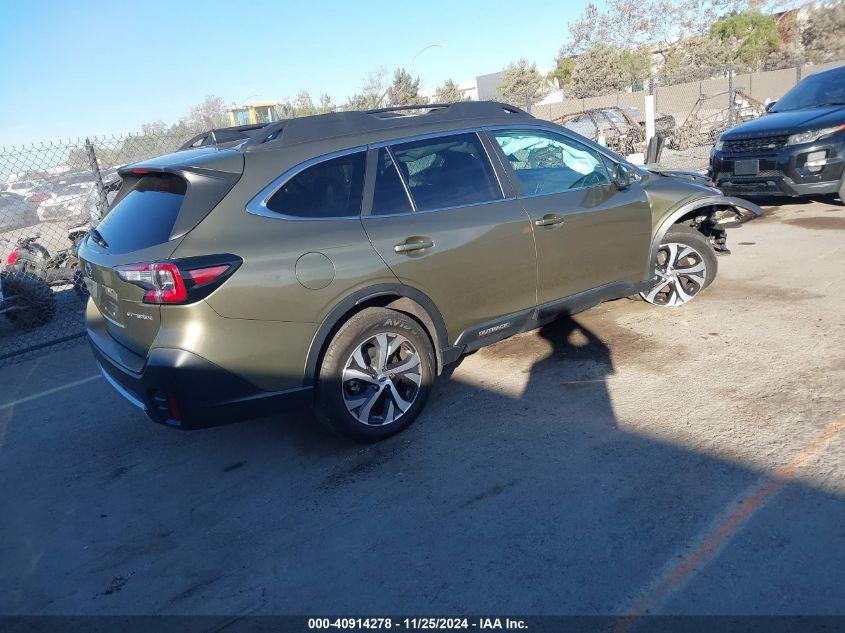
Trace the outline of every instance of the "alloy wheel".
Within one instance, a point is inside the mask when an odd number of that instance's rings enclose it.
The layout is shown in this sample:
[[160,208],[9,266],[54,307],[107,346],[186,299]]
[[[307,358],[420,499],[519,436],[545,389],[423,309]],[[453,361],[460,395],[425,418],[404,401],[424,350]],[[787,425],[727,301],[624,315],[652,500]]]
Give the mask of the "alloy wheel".
[[681,305],[689,301],[703,289],[707,273],[706,264],[701,254],[694,248],[686,244],[671,242],[660,246],[658,252],[655,272],[658,279],[656,285],[646,292],[641,293],[641,297],[646,301],[655,305],[673,307]]
[[341,386],[344,403],[349,413],[358,421],[368,426],[383,426],[397,421],[410,409],[418,395],[422,378],[420,355],[408,339],[396,333],[384,332],[372,336],[356,347],[344,366]]

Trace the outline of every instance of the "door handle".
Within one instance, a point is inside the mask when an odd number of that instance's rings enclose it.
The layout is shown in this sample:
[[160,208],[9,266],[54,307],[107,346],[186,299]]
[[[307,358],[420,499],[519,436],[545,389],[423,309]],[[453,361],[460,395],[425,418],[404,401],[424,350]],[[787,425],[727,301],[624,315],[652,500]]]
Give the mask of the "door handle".
[[546,226],[552,226],[561,224],[565,221],[565,217],[557,214],[550,213],[545,215],[540,219],[534,221],[535,226],[541,227]]
[[427,238],[416,238],[416,241],[409,241],[412,238],[394,246],[394,251],[397,253],[407,253],[434,247],[434,242]]

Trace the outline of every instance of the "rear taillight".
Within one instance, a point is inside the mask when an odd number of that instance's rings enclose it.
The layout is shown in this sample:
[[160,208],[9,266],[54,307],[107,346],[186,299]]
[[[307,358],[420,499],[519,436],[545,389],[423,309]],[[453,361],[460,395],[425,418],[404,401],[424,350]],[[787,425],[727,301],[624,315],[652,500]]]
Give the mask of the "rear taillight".
[[20,250],[16,249],[8,254],[6,261],[7,265],[11,266],[15,264],[18,258],[19,252]]
[[143,302],[153,304],[182,304],[194,302],[206,296],[223,282],[241,263],[240,259],[233,256],[224,256],[222,263],[216,263],[212,257],[194,258],[169,262],[156,262],[145,264],[116,267],[116,272],[121,279],[144,289]]
[[117,269],[118,275],[125,281],[146,289],[142,302],[155,304],[174,303],[184,303],[187,299],[187,290],[180,269],[173,263],[152,263],[142,265],[121,267]]
[[214,266],[185,271],[187,275],[195,285],[199,285],[211,282],[223,275],[229,270],[230,266],[228,265],[220,265]]

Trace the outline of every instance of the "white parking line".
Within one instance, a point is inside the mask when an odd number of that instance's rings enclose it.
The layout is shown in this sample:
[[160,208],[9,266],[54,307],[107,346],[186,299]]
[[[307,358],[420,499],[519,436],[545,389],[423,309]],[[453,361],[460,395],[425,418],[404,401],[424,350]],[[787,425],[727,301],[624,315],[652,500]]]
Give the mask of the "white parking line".
[[11,401],[0,405],[0,411],[15,407],[21,404],[71,388],[102,378],[102,374],[97,374],[62,385],[28,396]]

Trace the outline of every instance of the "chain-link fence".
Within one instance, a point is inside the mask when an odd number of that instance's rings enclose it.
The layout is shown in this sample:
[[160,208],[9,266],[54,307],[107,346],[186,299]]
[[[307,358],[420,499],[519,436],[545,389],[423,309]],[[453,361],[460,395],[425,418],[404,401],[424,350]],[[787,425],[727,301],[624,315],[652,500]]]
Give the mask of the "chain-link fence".
[[184,135],[132,135],[83,139],[0,149],[0,291],[0,363],[43,347],[80,338],[84,332],[83,313],[87,296],[78,269],[75,244],[105,214],[117,180],[117,169],[122,165],[175,150],[193,134],[187,131]]
[[[80,339],[84,332],[83,313],[86,299],[77,264],[75,242],[106,213],[119,166],[175,150],[198,130],[185,130],[181,133],[149,134],[103,137],[0,149],[0,269],[3,273],[0,306],[0,363],[60,342]],[[604,143],[625,155],[645,150],[645,101],[648,94],[655,96],[656,132],[666,140],[660,166],[671,169],[706,170],[711,144],[723,130],[763,113],[765,99],[778,99],[804,75],[842,64],[842,62],[739,75],[675,85],[651,85],[642,90],[534,106],[534,116],[555,120],[580,133]]]
[[535,106],[531,111],[535,116],[556,121],[583,135],[603,143],[624,155],[645,151],[645,120],[646,98],[650,93],[655,97],[655,133],[665,138],[665,144],[660,163],[664,168],[706,171],[711,146],[722,132],[737,124],[764,114],[766,100],[777,100],[804,76],[843,64],[842,61],[816,65],[804,65],[773,71],[739,74],[726,72],[724,77],[671,85],[661,85],[652,81],[642,90],[578,99],[565,99],[561,102]]

